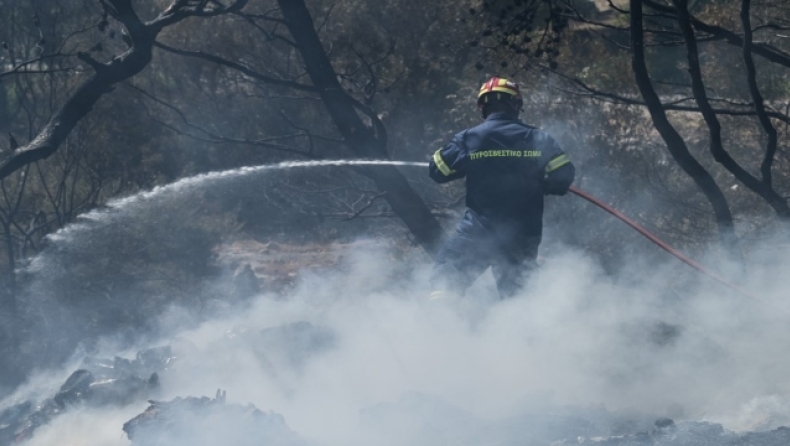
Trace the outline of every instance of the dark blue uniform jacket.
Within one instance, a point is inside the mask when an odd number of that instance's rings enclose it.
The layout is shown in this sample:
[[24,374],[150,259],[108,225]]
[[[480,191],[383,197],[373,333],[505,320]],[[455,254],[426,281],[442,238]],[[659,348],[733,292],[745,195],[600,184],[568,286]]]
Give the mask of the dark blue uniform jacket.
[[545,132],[525,124],[514,115],[503,113],[492,113],[482,124],[458,133],[446,146],[435,153],[429,165],[429,174],[433,180],[442,183],[466,177],[466,195],[467,214],[458,229],[463,232],[465,226],[478,226],[519,238],[524,237],[540,237],[542,232],[542,218],[545,194],[565,195],[574,178],[575,170],[569,159],[552,137]]

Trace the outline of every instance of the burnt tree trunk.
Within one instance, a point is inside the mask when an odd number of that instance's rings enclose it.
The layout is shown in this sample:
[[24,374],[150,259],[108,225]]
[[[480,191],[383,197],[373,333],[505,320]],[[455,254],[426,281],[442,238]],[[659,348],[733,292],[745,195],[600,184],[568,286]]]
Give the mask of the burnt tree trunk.
[[[386,147],[386,133],[383,125],[374,113],[366,112],[366,116],[371,120],[372,127],[367,127],[357,111],[361,105],[344,91],[316,32],[312,18],[303,0],[278,0],[286,24],[301,54],[309,75],[332,119],[351,151],[360,158],[389,159]],[[441,227],[421,198],[413,189],[402,174],[393,166],[381,166],[374,169],[359,169],[362,173],[374,181],[383,192],[388,203],[426,251],[431,254],[435,253],[441,234]]]
[[[776,151],[776,131],[771,124],[763,105],[763,101],[756,84],[753,62],[749,64],[751,53],[746,51],[747,68],[751,67],[749,74],[749,85],[753,92],[758,115],[763,123],[769,136],[769,142],[764,158],[763,181],[751,174],[733,159],[724,147],[721,135],[721,125],[715,112],[708,99],[699,62],[697,42],[688,10],[687,0],[673,0],[677,10],[679,23],[686,43],[690,78],[691,76],[693,94],[709,129],[710,139],[710,151],[714,159],[721,164],[737,179],[749,189],[754,192],[767,202],[784,221],[790,218],[790,209],[786,200],[773,189],[771,181],[771,167]],[[751,42],[750,36],[744,41]]]
[[790,211],[787,200],[774,192],[773,185],[772,169],[778,146],[778,134],[768,115],[760,89],[757,83],[757,76],[756,69],[752,54],[754,46],[750,15],[751,0],[742,0],[741,19],[744,31],[744,40],[742,51],[747,80],[758,118],[768,138],[766,149],[761,166],[762,184],[774,193],[776,205],[771,205],[780,207],[781,211],[777,210],[780,216],[786,219],[790,218]]
[[660,99],[653,87],[645,61],[642,0],[630,0],[630,16],[632,59],[632,67],[640,92],[646,103],[655,127],[665,141],[668,151],[681,168],[686,172],[701,190],[711,204],[719,230],[719,235],[723,244],[735,258],[740,258],[737,238],[735,234],[733,218],[728,204],[724,195],[709,172],[693,157],[681,136],[669,121]]

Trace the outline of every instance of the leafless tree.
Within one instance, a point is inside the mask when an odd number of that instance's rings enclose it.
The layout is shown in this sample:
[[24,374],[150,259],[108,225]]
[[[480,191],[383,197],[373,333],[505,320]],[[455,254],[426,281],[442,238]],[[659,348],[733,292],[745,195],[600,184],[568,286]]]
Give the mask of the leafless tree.
[[[734,246],[734,222],[730,199],[720,185],[725,178],[689,147],[688,136],[679,131],[668,112],[698,113],[707,127],[710,158],[726,172],[767,204],[785,227],[790,219],[786,188],[789,173],[783,160],[778,125],[790,123],[790,116],[777,105],[782,98],[765,99],[766,80],[790,67],[790,56],[785,41],[773,35],[787,28],[787,11],[767,2],[754,7],[749,0],[717,2],[696,1],[672,0],[671,4],[652,0],[608,1],[606,11],[597,11],[591,3],[572,0],[550,0],[544,8],[547,24],[542,29],[535,20],[539,12],[520,18],[526,6],[509,11],[503,8],[503,22],[494,24],[480,43],[490,45],[492,52],[518,53],[528,69],[549,75],[563,86],[562,91],[606,103],[645,106],[676,164],[694,183],[706,198],[714,215],[724,244]],[[606,61],[617,67],[625,57],[631,58],[630,83],[624,72],[620,75],[609,72],[604,80],[586,75],[590,65],[604,66]],[[736,78],[732,69],[718,76],[701,62],[702,52],[707,60],[731,60],[743,67]],[[599,42],[596,60],[572,59],[574,46],[584,42]],[[754,152],[743,152],[743,145],[762,146],[759,166],[753,167]],[[685,63],[674,59],[675,49],[685,49]],[[674,74],[675,63],[685,65],[688,75]],[[734,49],[740,53],[740,61],[729,59]],[[740,21],[730,20],[732,12],[739,13]],[[755,132],[759,140],[747,143]],[[709,22],[720,18],[715,26]],[[564,60],[560,52],[569,53]],[[721,122],[728,118],[729,127]],[[513,39],[527,36],[524,41]],[[665,78],[671,72],[672,80]]]
[[[130,0],[101,0],[100,4],[104,12],[104,17],[96,26],[105,28],[109,17],[123,25],[123,36],[128,48],[124,53],[115,56],[108,62],[100,62],[87,52],[77,52],[76,57],[91,69],[92,73],[64,102],[44,126],[31,141],[17,148],[4,160],[0,163],[0,179],[5,178],[14,172],[38,160],[46,158],[54,153],[78,124],[91,110],[99,99],[113,89],[115,85],[139,73],[150,63],[154,44],[159,33],[164,29],[191,17],[212,17],[231,13],[242,9],[248,0],[238,0],[226,6],[210,1],[176,0],[169,7],[153,20],[145,22],[138,16]],[[0,75],[5,76],[16,74],[23,68],[42,60],[45,56],[15,65]]]

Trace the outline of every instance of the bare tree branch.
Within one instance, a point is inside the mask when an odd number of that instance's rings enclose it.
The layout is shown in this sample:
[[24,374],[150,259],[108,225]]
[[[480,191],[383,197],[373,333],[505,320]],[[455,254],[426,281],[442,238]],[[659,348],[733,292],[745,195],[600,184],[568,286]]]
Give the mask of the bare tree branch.
[[183,124],[193,130],[206,135],[202,137],[185,132],[171,125],[159,120],[153,120],[158,124],[176,133],[199,141],[215,143],[228,143],[248,145],[267,148],[280,152],[295,154],[301,157],[316,159],[312,152],[313,151],[305,152],[292,147],[274,143],[274,141],[280,141],[307,136],[303,134],[286,135],[282,136],[252,140],[252,139],[231,138],[215,134],[209,131],[204,127],[195,125],[190,123],[183,112],[173,105],[159,99],[142,89],[127,83],[124,85],[149,99],[167,108],[175,113],[179,117]]
[[[627,96],[597,89],[577,78],[570,77],[558,72],[553,73],[562,78],[591,98],[598,99],[605,99],[615,103],[630,105],[647,106],[646,102],[638,97]],[[689,98],[683,98],[675,100],[661,103],[663,109],[668,111],[691,112],[700,113],[700,107],[678,105],[689,100]],[[752,109],[746,110],[738,110],[722,108],[714,108],[713,110],[717,115],[740,116],[756,116],[756,112]],[[766,112],[768,116],[786,123],[790,125],[790,115],[775,110]],[[731,105],[745,107],[753,107],[752,103],[742,103],[723,98],[708,98],[712,102],[718,102],[727,103]],[[574,94],[583,94],[576,91],[571,91],[562,89],[563,92]]]
[[[762,197],[777,213],[782,218],[790,218],[790,206],[772,188],[769,183],[762,182],[748,172],[733,159],[724,147],[721,136],[721,125],[707,97],[700,67],[696,38],[690,19],[687,0],[672,0],[678,12],[678,19],[686,41],[690,75],[692,80],[692,88],[695,98],[709,129],[710,137],[710,150],[714,159],[722,165],[749,189]],[[757,92],[756,100],[762,105],[762,99]],[[776,150],[774,137],[774,144],[771,156],[771,161]],[[754,71],[750,72],[751,81],[754,81]],[[765,115],[766,120],[770,119]],[[765,112],[763,107],[763,116]]]
[[720,230],[720,237],[723,243],[734,255],[737,251],[737,240],[735,235],[733,218],[726,199],[710,173],[691,155],[684,140],[668,120],[660,100],[652,85],[645,60],[642,9],[642,0],[630,0],[630,13],[632,56],[632,69],[635,75],[637,84],[646,104],[656,128],[666,143],[667,149],[678,164],[698,186],[706,196],[712,207]]
[[384,192],[376,195],[370,198],[367,203],[351,215],[343,220],[351,220],[356,218],[363,214],[366,210],[370,208],[378,199],[383,197],[387,194]]
[[238,11],[245,6],[248,0],[237,0],[229,6],[206,9],[207,2],[203,1],[194,6],[188,7],[182,2],[174,2],[169,13],[164,13],[151,22],[145,23],[141,20],[132,7],[131,0],[100,0],[100,4],[108,14],[124,25],[131,43],[128,50],[108,63],[100,63],[84,54],[79,58],[93,68],[93,74],[75,90],[39,133],[27,144],[14,150],[11,155],[0,163],[0,180],[30,163],[46,158],[53,154],[81,119],[86,116],[101,97],[112,90],[117,83],[132,77],[144,69],[151,60],[153,46],[158,33],[165,27],[191,16],[205,17]]
[[[743,47],[743,38],[735,33],[719,26],[708,24],[692,16],[691,15],[690,20],[694,28],[698,30],[712,35],[726,41],[731,44],[739,47]],[[790,68],[790,54],[789,54],[767,44],[755,44],[752,49],[753,53],[773,62],[784,66]],[[677,10],[675,8],[661,4],[653,0],[640,0],[643,4],[655,10],[665,12],[677,17]]]
[[[388,158],[383,131],[383,125],[374,113],[368,114],[376,133],[367,127],[357,113],[357,109],[363,110],[367,108],[353,99],[342,87],[315,29],[312,18],[303,0],[277,0],[287,26],[294,40],[297,44],[311,80],[319,92],[335,125],[351,150],[358,156],[366,158]],[[426,251],[433,254],[442,233],[441,228],[425,204],[415,192],[397,169],[385,166],[378,168],[373,172],[362,171],[365,175],[372,179],[383,191],[387,192],[386,198],[393,211],[399,216]]]
[[265,75],[241,64],[224,58],[199,51],[192,51],[175,48],[159,42],[155,42],[154,46],[161,49],[178,55],[195,58],[218,64],[236,70],[253,79],[269,84],[291,88],[302,91],[313,92],[317,91],[315,87],[284,79],[280,79]]
[[[777,132],[766,112],[763,97],[757,84],[755,63],[752,56],[753,44],[753,33],[751,27],[750,12],[751,0],[742,0],[742,6],[740,15],[744,30],[743,47],[743,54],[750,93],[760,122],[768,137],[767,147],[761,165],[761,171],[763,183],[770,189],[772,189],[772,167],[777,149]],[[790,219],[790,210],[786,200],[782,200],[780,196],[778,200],[787,211],[779,215]]]

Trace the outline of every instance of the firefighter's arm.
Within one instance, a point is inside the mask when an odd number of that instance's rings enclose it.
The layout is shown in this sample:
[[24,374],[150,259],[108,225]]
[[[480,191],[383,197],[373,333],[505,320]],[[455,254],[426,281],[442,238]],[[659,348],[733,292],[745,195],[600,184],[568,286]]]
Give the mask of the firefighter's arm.
[[463,134],[457,134],[451,142],[441,149],[437,150],[433,155],[429,163],[429,176],[438,183],[443,183],[465,177],[466,156],[463,147]]
[[565,195],[573,181],[575,176],[575,168],[567,155],[560,148],[556,142],[551,138],[547,148],[548,156],[544,171],[544,194],[559,195]]
[[[566,194],[574,179],[575,175],[575,167],[568,159],[567,162],[552,170],[546,170],[544,181],[544,194],[561,195],[565,195]],[[567,155],[561,155],[567,159]]]

